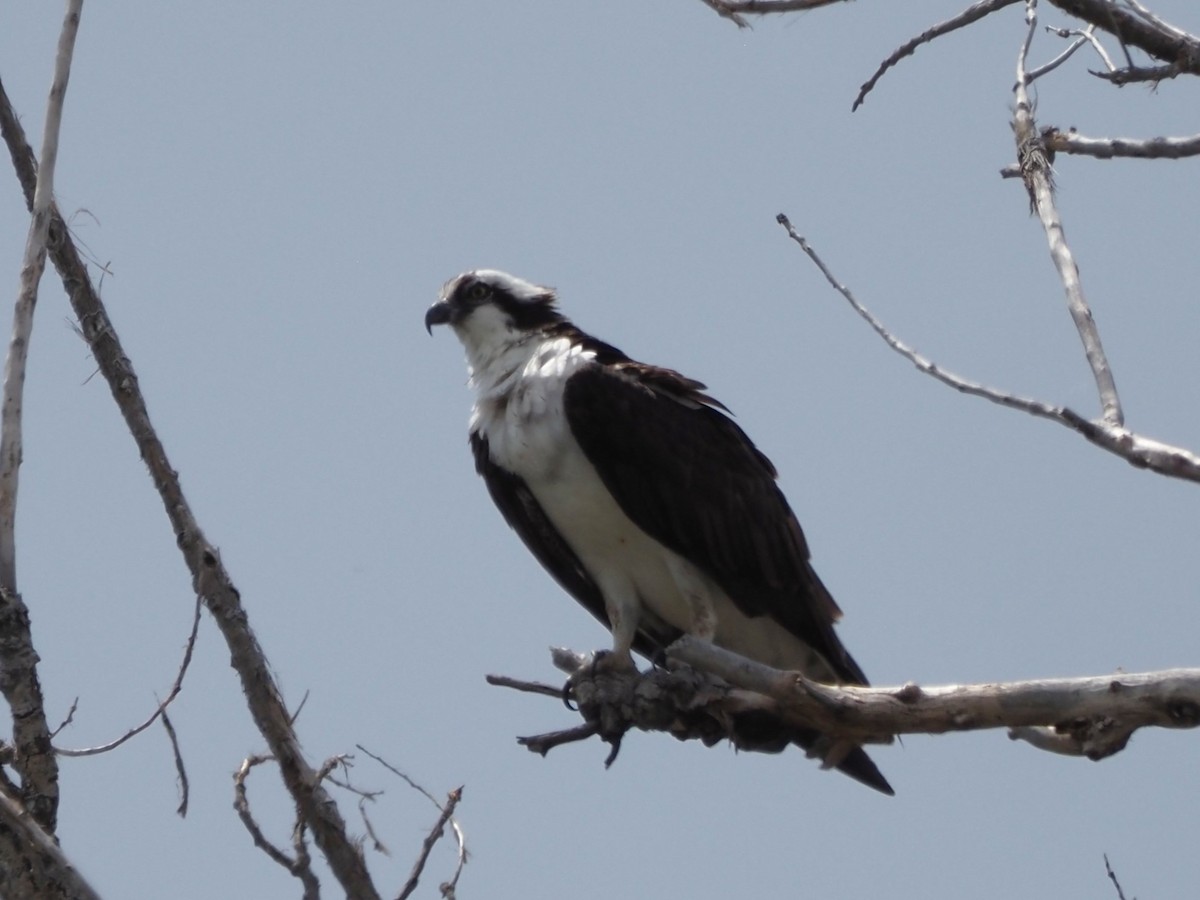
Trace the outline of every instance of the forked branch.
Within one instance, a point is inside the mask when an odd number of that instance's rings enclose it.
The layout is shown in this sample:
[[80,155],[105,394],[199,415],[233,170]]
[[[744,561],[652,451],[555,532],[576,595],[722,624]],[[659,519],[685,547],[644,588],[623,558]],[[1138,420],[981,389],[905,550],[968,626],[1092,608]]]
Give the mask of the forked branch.
[[1163,475],[1200,483],[1200,456],[1190,450],[1145,437],[1124,427],[1101,419],[1089,419],[1066,407],[1015,395],[970,380],[944,369],[892,334],[882,322],[858,300],[850,289],[840,282],[804,237],[797,232],[786,215],[780,214],[776,219],[819,269],[830,284],[891,348],[923,372],[962,393],[983,398],[1003,406],[1057,422],[1081,435],[1090,442],[1140,468],[1145,468]]
[[[86,341],[150,473],[191,576],[195,593],[201,597],[230,649],[231,662],[239,676],[249,712],[277,762],[286,787],[296,803],[301,818],[347,895],[368,900],[379,897],[365,864],[361,849],[348,833],[342,815],[305,756],[271,667],[251,627],[239,593],[222,562],[217,547],[207,540],[183,492],[179,478],[152,423],[132,365],[56,205],[50,205],[49,254],[61,278]],[[18,118],[0,84],[0,127],[29,206],[33,204],[37,165]]]
[[[51,835],[55,834],[59,795],[57,762],[51,750],[51,740],[37,668],[38,656],[34,648],[28,612],[17,583],[15,533],[19,472],[23,454],[23,413],[25,374],[38,289],[44,269],[53,211],[53,186],[63,108],[83,0],[69,0],[58,44],[43,133],[43,164],[27,188],[31,218],[21,271],[19,293],[14,307],[13,328],[5,363],[0,430],[0,689],[11,710],[15,767],[21,778],[20,800],[40,828]],[[4,868],[11,873],[16,865],[9,858]]]

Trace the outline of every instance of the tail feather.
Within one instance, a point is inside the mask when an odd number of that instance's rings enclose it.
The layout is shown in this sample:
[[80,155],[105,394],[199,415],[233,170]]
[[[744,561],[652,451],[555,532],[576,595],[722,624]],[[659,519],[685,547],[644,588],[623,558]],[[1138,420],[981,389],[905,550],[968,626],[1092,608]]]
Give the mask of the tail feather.
[[795,744],[805,750],[807,755],[820,759],[823,763],[888,796],[893,796],[895,792],[874,762],[861,746],[836,742],[814,730],[787,725],[776,716],[764,710],[748,710],[737,715],[734,720],[733,739],[736,746],[744,750],[773,753],[780,752],[790,744]]

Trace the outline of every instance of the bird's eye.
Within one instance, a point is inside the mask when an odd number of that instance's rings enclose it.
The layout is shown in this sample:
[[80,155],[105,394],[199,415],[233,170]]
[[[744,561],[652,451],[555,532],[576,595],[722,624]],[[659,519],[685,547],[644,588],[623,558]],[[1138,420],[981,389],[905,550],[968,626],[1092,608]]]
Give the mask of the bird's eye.
[[474,301],[482,301],[486,299],[490,296],[491,290],[487,285],[481,282],[477,282],[470,286],[468,293],[469,298]]

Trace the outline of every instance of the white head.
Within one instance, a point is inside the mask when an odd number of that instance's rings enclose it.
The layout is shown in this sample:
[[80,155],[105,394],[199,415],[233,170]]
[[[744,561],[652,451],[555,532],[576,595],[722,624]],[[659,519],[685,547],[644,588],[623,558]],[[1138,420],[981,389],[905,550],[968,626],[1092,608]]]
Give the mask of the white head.
[[498,270],[478,269],[461,274],[444,285],[439,300],[430,307],[425,316],[425,324],[431,334],[433,325],[449,324],[465,347],[473,369],[477,370],[513,347],[544,331],[547,327],[566,321],[556,306],[556,297],[552,288],[540,286]]

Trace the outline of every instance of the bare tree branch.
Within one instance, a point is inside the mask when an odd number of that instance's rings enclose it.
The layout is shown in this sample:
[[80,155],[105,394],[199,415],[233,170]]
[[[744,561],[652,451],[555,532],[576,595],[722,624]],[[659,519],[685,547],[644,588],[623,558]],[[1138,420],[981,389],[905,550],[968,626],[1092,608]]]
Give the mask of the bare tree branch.
[[898,688],[834,686],[817,684],[796,673],[780,672],[694,638],[684,637],[668,648],[668,655],[741,688],[772,697],[787,711],[823,733],[870,742],[884,735],[1041,726],[1073,737],[1079,754],[1097,761],[1121,750],[1134,730],[1141,727],[1190,728],[1200,726],[1200,669],[1179,669],[1156,672],[976,685],[955,685],[923,688],[911,683]]
[[176,811],[181,818],[186,818],[189,802],[189,783],[176,732],[168,714],[163,708],[161,719],[165,731],[171,744],[179,783],[180,801]]
[[1101,420],[1089,420],[1069,408],[1010,394],[963,378],[940,367],[894,336],[833,274],[804,238],[796,232],[787,216],[781,213],[776,219],[820,270],[827,280],[871,326],[889,346],[923,372],[962,393],[983,398],[1003,406],[1057,422],[1078,433],[1090,442],[1120,457],[1136,467],[1145,468],[1160,474],[1200,483],[1200,456],[1185,448],[1171,445],[1140,435],[1122,426],[1116,426]]
[[[273,673],[250,625],[238,592],[220,560],[218,549],[206,539],[181,489],[179,479],[152,424],[133,368],[57,209],[51,209],[50,254],[64,284],[82,332],[122,414],[159,493],[196,591],[214,618],[230,650],[232,664],[239,676],[250,713],[276,759],[285,785],[337,879],[349,896],[371,900],[379,896],[370,878],[359,846],[347,836],[345,820],[305,757]],[[32,203],[35,172],[34,159],[19,122],[0,83],[0,126],[28,203]]]
[[721,17],[730,19],[740,28],[748,28],[749,24],[744,17],[733,11],[724,0],[700,0],[719,14]]
[[[1085,31],[1049,28],[1062,36],[1075,34],[1092,43],[1105,62],[1108,71],[1092,73],[1118,85],[1138,81],[1158,81],[1184,74],[1200,75],[1200,39],[1154,15],[1139,3],[1127,0],[1124,5],[1108,0],[1048,0],[1062,11],[1089,24]],[[920,47],[944,35],[963,28],[1005,7],[1014,5],[1022,0],[979,0],[960,13],[931,27],[894,50],[861,87],[852,105],[852,110],[858,109],[886,72]],[[705,4],[741,27],[748,27],[746,16],[811,10],[840,0],[702,0]],[[1128,45],[1139,49],[1165,64],[1150,68],[1135,66],[1126,48],[1127,68],[1115,67],[1093,34],[1096,28],[1118,37],[1124,50]],[[1078,42],[1050,63],[1030,73],[1030,82],[1061,64],[1082,45]]]
[[265,836],[252,814],[247,795],[246,782],[250,773],[256,766],[275,760],[271,755],[253,755],[245,759],[234,776],[235,790],[234,807],[240,819],[256,845],[271,859],[301,881],[306,899],[319,897],[319,883],[311,868],[311,862],[304,839],[304,819],[299,815],[293,830],[293,846],[296,856],[290,856],[280,849]]
[[980,0],[952,18],[936,24],[919,35],[899,47],[883,61],[869,79],[861,87],[852,105],[852,111],[856,111],[886,72],[906,57],[912,55],[917,48],[942,36],[965,27],[1000,9],[1014,4],[1022,0]]
[[0,790],[0,859],[4,860],[5,875],[4,880],[5,896],[12,898],[37,898],[41,900],[99,900],[99,896],[75,869],[63,853],[54,838],[39,825],[19,800],[6,792]]
[[[421,874],[432,850],[444,832],[447,822],[451,820],[454,811],[462,796],[462,786],[449,792],[447,799],[436,822],[423,842],[421,851],[406,882],[398,896],[398,900],[406,900],[416,889]],[[447,887],[452,894],[465,860],[465,854],[461,852],[460,842],[460,860],[458,869],[452,880],[441,885],[443,895],[447,894]]]
[[[709,745],[724,739],[737,740],[728,723],[747,710],[762,710],[793,724],[856,743],[887,743],[896,735],[1008,728],[1011,739],[1021,739],[1038,748],[1098,760],[1120,752],[1136,729],[1149,726],[1179,729],[1200,727],[1200,669],[970,685],[875,687],[837,686],[815,683],[799,673],[777,670],[687,635],[668,648],[668,658],[683,665],[629,673],[594,669],[587,655],[574,654],[578,667],[571,675],[572,695],[586,724],[575,729],[582,739],[588,729],[611,743],[632,728],[669,733],[681,740],[698,739]],[[529,748],[542,753],[558,744],[522,739]]]
[[28,610],[17,588],[15,526],[19,468],[22,456],[22,411],[26,364],[38,287],[44,269],[53,205],[53,183],[64,102],[83,0],[69,0],[59,39],[43,134],[43,163],[29,192],[32,216],[21,270],[20,289],[14,311],[13,331],[5,366],[0,442],[0,688],[12,712],[15,765],[21,779],[21,800],[39,825],[52,835],[56,829],[59,795],[57,762],[51,750],[51,740],[37,668],[38,657],[33,646]]
[[1037,23],[1036,0],[1027,1],[1027,32],[1018,57],[1013,129],[1016,139],[1018,160],[1031,201],[1041,221],[1049,243],[1050,253],[1064,287],[1068,308],[1080,337],[1097,386],[1105,423],[1118,428],[1124,425],[1124,417],[1115,383],[1090,309],[1084,296],[1078,269],[1068,243],[1054,199],[1051,171],[1046,149],[1035,126],[1028,90],[1026,60]]
[[563,694],[562,686],[555,686],[540,682],[531,682],[523,680],[510,678],[506,676],[488,675],[485,680],[494,686],[508,687],[520,691],[562,698]]
[[[184,679],[192,658],[200,621],[201,605],[200,598],[197,597],[190,631],[185,646],[184,655],[175,679],[165,699],[159,702],[154,712],[144,721],[128,730],[125,734],[105,744],[84,748],[53,748],[58,755],[66,757],[81,757],[101,754],[116,749],[130,739],[148,728],[161,717],[165,717],[167,708],[180,693]],[[169,734],[174,732],[167,726]]]
[[[1061,28],[1052,26],[1045,26],[1047,32],[1052,33],[1064,38],[1077,36],[1077,40],[1071,47],[1077,46],[1081,40],[1089,42],[1109,72],[1114,72],[1117,68],[1095,34],[1096,26],[1091,25],[1082,30]],[[1043,74],[1044,66],[1036,70],[1037,75]],[[1032,71],[1029,77],[1030,81],[1034,80],[1036,74]]]
[[[1044,126],[1039,131],[1051,164],[1058,153],[1089,156],[1099,159],[1128,158],[1157,159],[1181,159],[1200,155],[1200,134],[1185,137],[1119,138],[1092,138],[1081,135],[1073,128],[1064,131],[1052,126]],[[1014,163],[1000,169],[1001,178],[1023,177],[1020,164]]]
[[1137,48],[1158,60],[1178,67],[1179,71],[1200,76],[1200,39],[1155,17],[1148,18],[1135,10],[1111,0],[1048,0],[1052,5],[1067,13],[1117,37],[1122,44]]
[[1076,30],[1058,29],[1046,25],[1046,31],[1057,34],[1061,37],[1068,37],[1075,36],[1076,40],[1051,60],[1028,73],[1028,84],[1056,69],[1073,56],[1081,47],[1090,42],[1103,58],[1107,59],[1107,54],[1094,36],[1094,25],[1083,31]]
[[1126,900],[1121,886],[1108,860],[1107,854],[1104,854],[1104,860],[1107,876],[1112,882],[1117,892],[1118,900]]
[[449,792],[446,804],[442,804],[427,790],[402,771],[359,743],[357,748],[404,781],[412,788],[427,798],[440,813],[437,823],[426,838],[420,855],[404,888],[399,896],[402,900],[410,895],[415,888],[432,848],[441,835],[445,825],[449,824],[454,833],[457,846],[457,864],[453,876],[439,886],[443,897],[453,897],[456,888],[468,858],[465,835],[461,826],[453,814],[462,797],[463,785]]
[[1042,129],[1043,141],[1049,151],[1091,156],[1099,159],[1126,158],[1161,159],[1178,159],[1200,155],[1200,135],[1181,137],[1156,137],[1144,139],[1124,138],[1091,138],[1078,134],[1075,130]]

